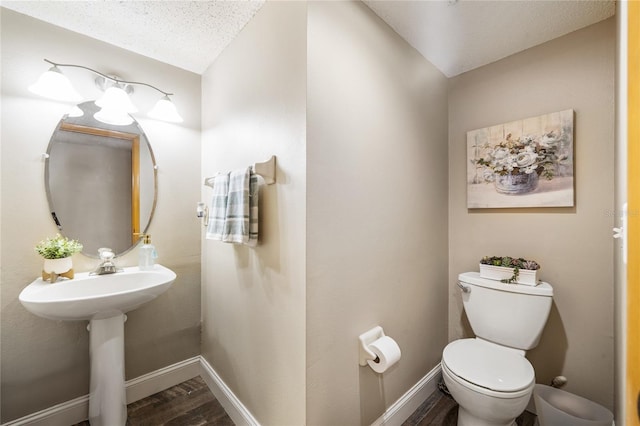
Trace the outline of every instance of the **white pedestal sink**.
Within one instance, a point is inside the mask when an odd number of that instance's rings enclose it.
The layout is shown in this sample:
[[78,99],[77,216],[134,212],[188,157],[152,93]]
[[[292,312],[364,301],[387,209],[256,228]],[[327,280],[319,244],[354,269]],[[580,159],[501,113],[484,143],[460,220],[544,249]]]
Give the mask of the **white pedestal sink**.
[[177,277],[170,269],[156,264],[152,270],[142,271],[137,267],[124,268],[122,272],[105,275],[76,274],[75,279],[49,283],[37,278],[20,293],[19,300],[27,310],[41,317],[56,320],[88,320],[90,335],[90,359],[91,363],[89,420],[92,426],[124,426],[127,418],[124,373],[124,323],[126,319],[125,313],[135,309],[166,291]]

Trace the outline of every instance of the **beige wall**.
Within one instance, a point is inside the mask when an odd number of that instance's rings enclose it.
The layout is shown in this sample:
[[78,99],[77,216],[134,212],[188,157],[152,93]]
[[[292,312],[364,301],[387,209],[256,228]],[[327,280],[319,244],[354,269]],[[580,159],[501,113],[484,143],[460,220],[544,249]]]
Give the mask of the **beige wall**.
[[[173,99],[186,119],[183,125],[167,124],[136,116],[148,136],[159,166],[159,190],[157,210],[149,230],[160,256],[159,262],[177,271],[178,278],[171,289],[157,300],[129,314],[125,328],[127,380],[199,354],[200,340],[200,307],[199,303],[200,269],[199,225],[194,215],[195,204],[199,200],[200,120],[200,76],[152,60],[1,8],[2,75],[1,156],[2,195],[1,252],[1,324],[2,422],[7,421],[88,393],[89,353],[86,322],[57,322],[39,318],[25,310],[18,301],[19,292],[41,273],[42,260],[33,252],[33,246],[46,236],[55,234],[56,229],[49,215],[44,186],[44,164],[41,159],[57,123],[71,106],[41,99],[26,90],[48,66],[42,59],[81,64],[129,79],[145,81],[176,93]],[[90,99],[99,96],[90,72],[63,70],[72,78],[78,89]],[[142,110],[148,110],[159,96],[143,88],[137,88],[133,98]],[[97,266],[97,260],[76,254],[74,264],[76,271],[87,271]],[[137,265],[136,250],[118,259],[119,266]]]
[[[446,340],[447,294],[447,79],[360,2],[310,2],[308,15],[307,214],[307,425],[350,425],[369,424],[438,363]],[[403,353],[400,362],[382,375],[358,364],[358,335],[379,324],[398,343]]]
[[[614,127],[615,19],[611,19],[454,78],[450,80],[449,109],[449,336],[451,340],[470,334],[455,281],[460,272],[477,270],[478,260],[485,255],[509,255],[535,259],[542,265],[541,278],[554,286],[554,304],[539,346],[527,355],[535,368],[537,382],[548,384],[553,377],[562,374],[569,379],[565,389],[613,408],[614,327],[613,306],[614,289],[612,228],[614,223]],[[565,109],[575,109],[575,208],[563,208],[500,210],[467,210],[466,205],[466,131]]]
[[[305,421],[305,240],[306,145],[305,140],[306,84],[306,4],[301,2],[268,2],[203,76],[202,178],[214,176],[216,172],[246,167],[277,155],[277,183],[260,187],[260,244],[252,248],[203,239],[203,262],[202,310],[203,324],[202,354],[258,421],[265,425],[302,425]],[[210,204],[212,193],[211,188],[202,187],[202,198]]]

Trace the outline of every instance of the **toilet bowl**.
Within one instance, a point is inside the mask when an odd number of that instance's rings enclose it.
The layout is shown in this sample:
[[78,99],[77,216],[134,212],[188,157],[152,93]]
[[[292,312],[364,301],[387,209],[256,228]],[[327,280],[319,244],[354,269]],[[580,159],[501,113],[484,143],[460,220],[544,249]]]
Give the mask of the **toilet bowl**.
[[553,291],[549,283],[540,283],[535,286],[512,284],[481,278],[477,272],[459,274],[458,285],[461,289],[464,308],[476,337],[453,341],[444,348],[442,358],[442,374],[447,388],[458,404],[458,426],[513,426],[517,417],[524,411],[531,399],[535,383],[534,369],[525,356],[526,351],[536,346],[539,340],[551,307]]
[[450,343],[443,351],[442,372],[445,383],[452,396],[459,404],[458,417],[458,426],[510,426],[515,425],[515,418],[524,411],[530,400],[535,384],[534,369],[524,356],[516,351],[505,348],[477,339],[462,339]]

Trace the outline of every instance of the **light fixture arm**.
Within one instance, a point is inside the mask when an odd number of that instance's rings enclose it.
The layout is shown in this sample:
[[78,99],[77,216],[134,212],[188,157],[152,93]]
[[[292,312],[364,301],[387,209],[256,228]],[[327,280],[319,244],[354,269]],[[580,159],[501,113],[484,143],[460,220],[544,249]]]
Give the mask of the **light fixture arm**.
[[[94,114],[95,120],[114,125],[129,125],[133,120],[128,114],[138,112],[137,108],[131,101],[128,95],[132,93],[134,85],[146,86],[162,94],[162,97],[147,114],[151,118],[162,121],[180,123],[184,121],[169,97],[172,93],[166,92],[153,85],[137,81],[122,80],[118,76],[108,75],[82,65],[57,63],[44,58],[44,61],[52,66],[49,70],[42,74],[38,80],[28,88],[32,93],[47,98],[67,102],[77,102],[82,100],[82,96],[73,87],[69,80],[59,68],[64,67],[70,67],[84,69],[96,75],[96,84],[105,92],[95,103],[101,110]],[[103,84],[109,82],[114,84]]]
[[161,93],[166,96],[170,96],[174,94],[172,93],[166,92],[150,84],[142,82],[129,81],[123,80],[109,76],[93,69],[85,66],[73,64],[66,64],[56,63],[45,58],[44,61],[54,66],[59,67],[72,67],[84,69],[92,72],[108,80],[118,83],[126,84],[131,85],[141,85],[149,87]]

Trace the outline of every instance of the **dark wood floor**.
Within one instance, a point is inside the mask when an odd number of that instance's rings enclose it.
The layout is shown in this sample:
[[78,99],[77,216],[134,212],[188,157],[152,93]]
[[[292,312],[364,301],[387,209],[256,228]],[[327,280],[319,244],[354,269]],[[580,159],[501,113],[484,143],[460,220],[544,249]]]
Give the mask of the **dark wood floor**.
[[[127,426],[201,426],[205,425],[218,426],[233,426],[234,424],[223,408],[211,393],[206,384],[199,376],[173,387],[128,405],[127,410],[128,415]],[[457,422],[457,404],[452,398],[438,389],[404,422],[402,426],[455,426]],[[536,416],[526,412],[516,420],[518,426],[536,426]],[[90,422],[86,421],[71,426],[90,426]]]
[[[437,389],[403,424],[403,426],[457,426],[457,415],[458,405],[452,398],[441,391]],[[526,411],[516,419],[517,426],[533,426],[537,425],[536,416]]]
[[[126,426],[200,426],[204,425],[233,426],[234,424],[223,408],[211,393],[206,384],[200,377],[196,377],[166,390],[132,403],[127,406],[128,421]],[[90,426],[90,422],[86,421],[72,426]]]

